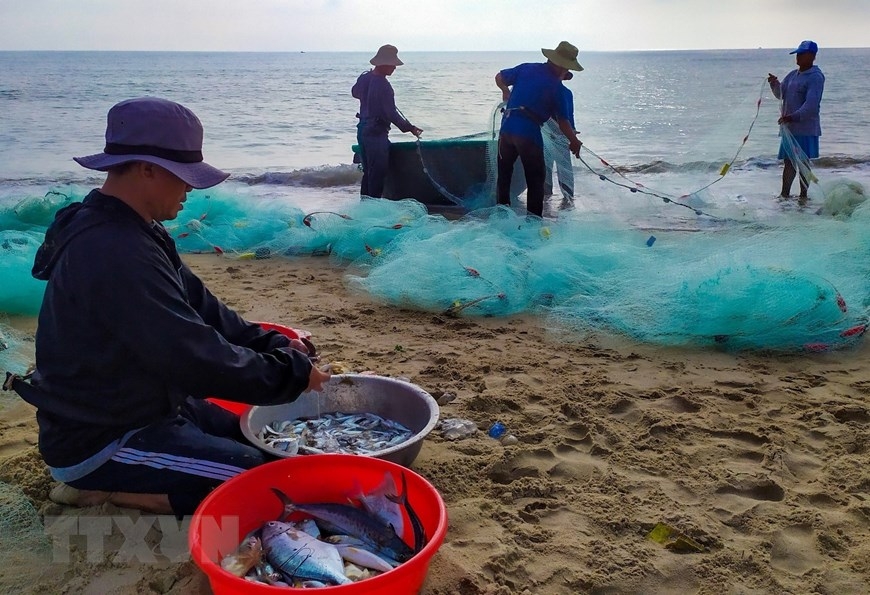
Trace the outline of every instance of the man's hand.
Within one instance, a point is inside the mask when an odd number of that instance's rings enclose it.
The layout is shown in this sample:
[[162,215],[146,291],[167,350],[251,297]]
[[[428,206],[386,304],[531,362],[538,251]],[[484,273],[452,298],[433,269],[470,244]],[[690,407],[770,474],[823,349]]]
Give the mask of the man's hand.
[[309,340],[305,338],[290,339],[290,347],[308,356],[312,362],[320,360],[320,358],[317,354],[317,350],[314,344]]
[[782,115],[778,120],[778,124],[782,125],[780,124],[790,123],[794,121],[793,117],[790,115]]
[[309,381],[307,389],[309,391],[323,392],[323,384],[331,378],[331,374],[320,370],[316,365],[312,365],[311,372],[309,376]]
[[415,126],[412,126],[410,131],[415,137],[420,138],[423,132],[423,130]]
[[582,142],[578,139],[575,138],[570,141],[569,145],[569,149],[572,154],[579,159],[580,156],[580,151],[582,147]]
[[778,82],[778,78],[774,75],[771,73],[769,73],[767,78],[767,82],[772,85]]

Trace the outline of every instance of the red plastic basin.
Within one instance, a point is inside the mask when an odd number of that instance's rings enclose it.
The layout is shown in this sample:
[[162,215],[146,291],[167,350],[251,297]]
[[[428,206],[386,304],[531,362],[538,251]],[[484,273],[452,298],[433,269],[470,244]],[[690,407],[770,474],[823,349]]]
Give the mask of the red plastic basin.
[[[278,595],[282,593],[325,593],[339,595],[410,595],[418,593],[424,583],[431,560],[442,544],[446,534],[448,523],[446,508],[438,491],[422,476],[397,464],[377,458],[343,454],[322,454],[284,459],[253,468],[225,482],[204,499],[193,515],[188,536],[189,547],[194,561],[208,577],[213,592],[217,595],[245,593],[250,594]],[[401,486],[401,473],[405,474],[409,502],[423,524],[429,539],[423,549],[408,561],[386,573],[348,585],[326,587],[314,590],[272,586],[246,581],[220,568],[220,560],[237,549],[245,535],[268,521],[277,519],[282,514],[283,506],[270,488],[277,487],[297,503],[347,502],[347,498],[360,488],[367,493],[382,483],[386,473],[392,474],[397,486]],[[403,540],[413,544],[413,530],[406,516]]]
[[[300,336],[310,336],[310,333],[304,333],[283,325],[267,322],[254,322],[254,324],[259,324],[264,330],[275,330],[283,334],[289,338],[294,339],[300,338]],[[244,414],[251,406],[247,404],[212,397],[208,397],[207,400],[221,407],[238,415]]]

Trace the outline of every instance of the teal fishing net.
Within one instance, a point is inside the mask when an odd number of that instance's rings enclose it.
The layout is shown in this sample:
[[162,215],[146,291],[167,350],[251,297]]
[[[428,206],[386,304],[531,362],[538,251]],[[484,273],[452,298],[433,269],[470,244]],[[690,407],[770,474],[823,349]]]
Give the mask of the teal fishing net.
[[[33,340],[23,333],[16,330],[0,317],[0,373],[7,371],[22,375],[27,372],[34,359]],[[0,403],[6,395],[11,399],[18,399],[13,392],[0,391]]]
[[[367,199],[338,210],[305,213],[296,206],[273,204],[267,208],[247,207],[229,193],[191,193],[182,218],[167,227],[182,251],[218,253],[239,260],[327,254],[337,263],[348,266],[348,285],[388,304],[463,316],[500,316],[533,311],[548,317],[550,324],[575,330],[580,336],[622,334],[641,341],[670,345],[712,345],[728,349],[827,349],[851,345],[861,337],[870,301],[870,276],[866,256],[870,247],[870,208],[859,198],[864,189],[851,183],[833,188],[837,200],[826,207],[838,216],[801,217],[799,225],[728,221],[705,230],[651,230],[633,228],[602,214],[552,220],[531,219],[504,207],[478,210],[455,222],[429,214],[424,206],[413,200]],[[4,278],[25,284],[40,234],[27,231],[29,254],[18,259],[18,271],[6,269]]]
[[[325,255],[346,269],[348,286],[386,304],[456,316],[501,316],[534,312],[570,340],[618,335],[657,345],[710,347],[728,350],[822,351],[855,345],[865,332],[870,304],[870,278],[867,255],[870,244],[870,210],[862,184],[829,173],[820,180],[810,161],[796,151],[793,158],[809,183],[816,212],[770,209],[762,217],[741,197],[718,195],[721,181],[767,161],[780,169],[775,157],[779,138],[764,138],[766,158],[746,149],[762,104],[760,98],[746,110],[747,118],[732,144],[679,167],[662,163],[660,176],[654,163],[642,169],[616,164],[585,145],[571,172],[583,186],[598,185],[597,201],[583,204],[545,219],[525,217],[524,210],[494,206],[498,106],[492,113],[491,129],[478,134],[435,141],[405,143],[396,153],[406,183],[466,215],[451,221],[415,200],[368,199],[308,209],[277,199],[257,199],[234,192],[231,186],[191,193],[178,219],[165,223],[181,252],[208,252],[239,260]],[[53,210],[82,197],[68,191],[29,199],[1,213],[0,249],[16,256],[3,260],[0,310],[13,313],[38,307],[40,287],[30,280],[31,261]],[[560,159],[568,159],[563,148],[550,139],[545,154],[556,171],[552,193],[559,198],[569,174],[559,175]],[[521,200],[524,184],[518,163],[513,194]],[[796,146],[782,128],[785,146]]]
[[0,592],[7,593],[31,589],[40,577],[50,569],[52,549],[51,539],[47,534],[36,510],[22,491],[11,484],[0,482]]
[[34,279],[30,273],[38,247],[43,243],[44,233],[39,231],[19,231],[12,229],[0,230],[0,292],[0,312],[29,315],[37,314],[45,288],[45,282]]

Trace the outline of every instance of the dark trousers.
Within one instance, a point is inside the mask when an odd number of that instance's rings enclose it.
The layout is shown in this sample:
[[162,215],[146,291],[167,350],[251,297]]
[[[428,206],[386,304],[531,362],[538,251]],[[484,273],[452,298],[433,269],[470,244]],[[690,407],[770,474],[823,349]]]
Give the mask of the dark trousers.
[[363,169],[363,175],[361,183],[361,195],[376,198],[382,198],[389,162],[389,152],[390,144],[387,133],[379,134],[367,134],[360,132],[358,136],[358,143],[361,149],[361,161]]
[[546,171],[544,157],[543,146],[536,143],[534,139],[506,133],[502,133],[499,137],[497,168],[498,168],[497,191],[498,204],[510,205],[510,189],[515,161],[519,157],[522,164],[526,180],[527,190],[527,212],[541,217],[543,210],[544,186]]
[[238,416],[212,403],[189,398],[181,408],[178,415],[147,426],[133,435],[113,458],[85,477],[68,483],[75,488],[116,492],[167,494],[174,513],[179,517],[191,514],[208,493],[224,481],[246,470],[266,462],[263,452],[249,444],[241,433]]

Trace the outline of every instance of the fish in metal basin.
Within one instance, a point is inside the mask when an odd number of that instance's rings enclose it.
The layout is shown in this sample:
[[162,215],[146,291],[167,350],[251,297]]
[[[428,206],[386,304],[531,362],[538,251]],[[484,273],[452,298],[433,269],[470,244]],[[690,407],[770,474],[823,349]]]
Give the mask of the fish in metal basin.
[[336,585],[347,584],[353,582],[344,575],[344,567],[340,553],[332,544],[326,543],[296,528],[291,524],[278,521],[269,521],[261,528],[261,539],[265,555],[270,564],[291,581],[296,580],[314,580]]
[[273,487],[272,491],[278,496],[284,506],[284,512],[282,519],[288,518],[292,513],[297,511],[315,518],[324,529],[331,533],[351,535],[360,539],[372,547],[378,552],[382,552],[390,558],[403,562],[411,558],[415,552],[396,533],[392,526],[385,524],[364,510],[354,506],[332,503],[316,503],[296,504],[280,490]]
[[405,442],[413,436],[413,432],[398,422],[370,413],[359,413],[347,414],[336,412],[323,414],[316,418],[304,418],[293,420],[276,420],[264,426],[258,434],[258,438],[268,447],[295,454],[296,450],[306,454],[315,454],[327,452],[340,452],[356,454],[369,454],[385,450]]

